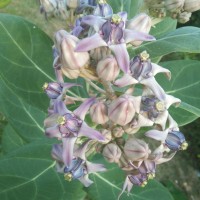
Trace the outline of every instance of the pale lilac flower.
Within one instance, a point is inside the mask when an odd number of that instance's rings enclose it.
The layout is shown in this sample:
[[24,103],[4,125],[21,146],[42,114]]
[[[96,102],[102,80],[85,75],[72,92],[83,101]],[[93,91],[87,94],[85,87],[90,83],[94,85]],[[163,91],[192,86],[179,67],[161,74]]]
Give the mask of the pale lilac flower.
[[69,181],[77,179],[86,187],[90,186],[93,182],[93,181],[88,178],[88,176],[90,173],[97,172],[101,172],[106,170],[106,168],[101,164],[92,163],[87,160],[85,156],[86,151],[88,146],[91,141],[92,140],[88,140],[79,147],[78,149],[74,151],[74,156],[70,164],[68,165],[66,165],[63,159],[63,154],[64,148],[62,145],[56,144],[53,146],[52,153],[51,153],[53,158],[57,161],[56,168],[57,166],[57,171],[61,173],[64,173],[65,180]]
[[95,100],[95,98],[90,98],[80,105],[77,109],[72,112],[67,109],[65,105],[62,101],[56,101],[54,104],[54,113],[49,116],[44,122],[45,126],[45,134],[49,137],[54,137],[62,140],[63,144],[63,160],[65,164],[65,165],[69,166],[72,160],[73,154],[73,150],[75,142],[77,138],[78,137],[85,136],[92,139],[100,141],[104,141],[104,137],[97,131],[91,128],[83,121],[88,110]]
[[[145,134],[146,136],[162,142],[162,144],[163,144],[171,150],[176,151],[180,150],[184,150],[186,149],[188,145],[183,134],[180,132],[178,126],[174,126],[170,125],[169,128],[165,129],[164,131],[154,130],[147,131]],[[173,121],[173,119],[172,119],[171,116],[167,117],[171,119],[168,120]]]
[[115,85],[119,87],[124,87],[129,85],[133,85],[139,83],[144,85],[148,88],[152,90],[152,91],[158,99],[163,100],[165,99],[165,92],[155,79],[154,76],[159,73],[165,73],[170,80],[171,76],[170,71],[156,64],[151,62],[149,58],[149,54],[145,51],[139,55],[133,58],[130,62],[129,69],[129,73],[127,73],[122,77],[114,82]]
[[91,15],[84,17],[83,18],[84,23],[89,24],[87,25],[93,26],[97,33],[96,33],[90,37],[84,39],[79,42],[76,48],[77,53],[78,52],[86,52],[93,49],[100,47],[106,47],[110,48],[113,52],[120,68],[123,72],[128,73],[130,69],[129,68],[129,56],[126,47],[126,43],[128,43],[132,41],[150,41],[155,40],[155,38],[145,33],[143,33],[128,29],[125,28],[125,24],[127,19],[127,13],[125,12],[120,12],[120,13],[112,15],[112,17],[108,19],[107,20],[97,16]]

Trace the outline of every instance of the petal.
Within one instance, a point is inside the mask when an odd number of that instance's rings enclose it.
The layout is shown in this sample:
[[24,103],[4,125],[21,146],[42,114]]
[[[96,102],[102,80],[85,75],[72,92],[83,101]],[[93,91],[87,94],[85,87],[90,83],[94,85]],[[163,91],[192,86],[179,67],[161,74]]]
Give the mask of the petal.
[[89,144],[92,140],[88,140],[82,144],[79,148],[75,150],[74,155],[76,157],[78,157],[82,159],[82,160],[86,160],[85,154],[87,150],[87,148]]
[[138,81],[131,76],[132,75],[126,74],[124,76],[114,82],[114,86],[115,85],[119,87],[123,87],[134,84],[138,83]]
[[59,144],[54,144],[51,152],[51,156],[54,157],[52,158],[59,162],[63,162],[62,156],[63,150],[62,146]]
[[60,138],[61,136],[61,132],[60,134],[59,127],[58,126],[54,126],[54,127],[47,128],[45,131],[45,135],[48,137],[52,138],[56,137],[54,138]]
[[88,162],[90,161],[86,161],[87,168],[88,174],[91,173],[97,172],[101,172],[106,171],[106,169],[103,164],[99,164]]
[[107,46],[107,44],[101,37],[97,32],[96,34],[95,34],[90,37],[84,39],[79,42],[78,43],[75,49],[76,52],[85,52],[99,47],[106,46]]
[[66,166],[70,166],[70,164],[73,158],[73,155],[74,145],[77,138],[76,137],[73,137],[69,138],[62,138],[63,146],[63,154],[62,152],[63,161]]
[[164,101],[166,97],[165,91],[163,89],[157,82],[154,77],[149,77],[151,78],[144,79],[141,81],[139,82],[142,84],[151,89],[156,97],[160,100]]
[[166,95],[166,106],[167,110],[172,104],[175,104],[176,107],[180,105],[181,101],[180,99],[173,97],[175,96],[170,95]]
[[118,12],[117,15],[119,15],[122,19],[125,25],[127,18],[127,12],[123,11],[124,12]]
[[121,44],[111,45],[109,47],[113,52],[115,55],[115,57],[121,70],[125,73],[128,73],[129,71],[129,67],[130,69],[129,64],[130,60],[129,55],[126,48],[126,44],[124,43]]
[[90,98],[89,98],[82,103],[77,109],[72,112],[81,119],[84,120],[85,118],[85,116],[87,113],[92,104],[95,102],[96,98],[94,97]]
[[58,114],[53,114],[55,113],[52,114],[47,118],[44,120],[44,127],[47,128],[54,126],[56,126],[58,124],[57,121],[57,120],[60,115]]
[[152,36],[148,34],[141,32],[136,31],[127,29],[125,29],[124,32],[124,36],[126,43],[128,43],[134,41],[155,41],[156,39]]
[[99,141],[103,141],[101,142],[105,141],[105,139],[103,135],[99,132],[95,130],[90,127],[89,127],[84,121],[79,132],[79,136],[85,136],[91,139],[97,140]]
[[172,115],[168,115],[169,125],[169,129],[171,129],[179,131],[178,125],[176,121],[170,116]]
[[165,157],[162,157],[159,159],[155,161],[157,165],[158,164],[161,164],[169,161],[175,156],[176,152],[173,153],[169,155],[170,156],[163,158]]
[[71,111],[69,111],[66,107],[66,106],[63,101],[55,101],[54,106],[54,112],[59,114],[60,115],[65,115],[67,113],[71,113]]
[[88,26],[92,26],[95,30],[97,33],[99,30],[106,21],[106,19],[105,21],[102,17],[98,16],[90,15],[86,15],[88,16],[83,17],[81,22],[90,25]]
[[156,140],[164,142],[167,136],[168,132],[168,130],[163,131],[153,130],[149,130],[151,131],[147,131],[145,134],[145,136],[152,138]]
[[154,124],[159,124],[162,128],[163,131],[165,128],[168,117],[169,114],[167,110],[165,111],[164,112],[159,114],[157,118],[156,118],[154,122],[156,123]]
[[144,127],[153,126],[154,122],[140,114],[139,113],[138,118],[137,125],[134,127]]
[[129,194],[129,192],[130,192],[133,186],[133,185],[130,181],[128,177],[129,176],[127,176],[123,185],[122,191],[121,192],[118,196],[117,200],[120,200],[121,195],[125,192],[126,188]]
[[133,102],[135,109],[136,113],[139,113],[140,111],[141,100],[141,96],[130,96],[130,97],[133,101]]
[[94,182],[88,178],[88,175],[86,175],[80,178],[79,177],[79,181],[86,187],[88,187]]
[[70,87],[78,86],[83,87],[81,85],[73,83],[64,83],[62,84],[63,88],[63,89],[64,94],[67,90],[68,89],[72,88]]
[[170,81],[171,77],[171,72],[167,69],[160,66],[154,63],[150,63],[152,64],[152,72],[154,76],[159,73],[165,73],[165,74]]

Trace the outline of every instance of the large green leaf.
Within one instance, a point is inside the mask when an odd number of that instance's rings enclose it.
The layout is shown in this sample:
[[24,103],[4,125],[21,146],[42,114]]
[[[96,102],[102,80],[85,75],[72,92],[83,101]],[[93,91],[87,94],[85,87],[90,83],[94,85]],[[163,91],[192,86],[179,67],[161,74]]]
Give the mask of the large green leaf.
[[[86,190],[91,198],[96,200],[100,200],[104,199],[109,200],[116,200],[122,189],[123,184],[125,177],[124,173],[117,167],[113,167],[108,170],[108,171],[104,173],[98,174],[97,173],[92,175],[91,176],[94,182],[94,184]],[[156,181],[149,181],[149,182],[145,188],[135,187],[134,186],[131,192],[127,197],[127,194],[125,193],[121,196],[120,200],[161,200],[159,199],[166,200],[173,200],[173,198],[166,188]]]
[[113,9],[114,13],[120,12],[122,11],[126,11],[128,14],[128,18],[130,19],[136,15],[140,10],[140,8],[143,2],[143,0],[108,0],[107,2],[110,4]]
[[145,43],[139,47],[135,48],[129,48],[129,52],[131,57],[132,57],[140,53],[145,50],[149,53],[152,59],[168,54],[174,52],[185,52],[196,53],[200,53],[200,28],[192,27],[183,27],[185,28],[180,28],[165,35],[161,37],[155,38],[158,40],[151,42]]
[[3,152],[4,154],[15,150],[27,143],[26,142],[23,138],[22,139],[18,133],[17,135],[17,132],[8,124],[5,128],[3,132],[2,139],[1,144],[2,142],[2,146]]
[[200,86],[200,81],[199,76],[200,70],[199,65],[200,67],[200,63],[199,61],[191,60],[180,60],[176,61],[172,61],[160,63],[160,65],[161,65],[167,68],[171,71],[172,75],[172,79],[169,81],[164,78],[163,75],[159,75],[157,79],[160,84],[162,85],[166,92],[166,93],[174,96],[181,99],[183,101],[182,102],[179,108],[177,108],[170,110],[170,111],[180,125],[183,125],[188,123],[194,120],[199,117],[200,117],[200,106],[199,102],[200,98],[200,94],[199,90]]
[[0,191],[0,199],[5,200],[19,199],[22,200],[71,200],[80,200],[84,199],[85,194],[82,190],[82,185],[77,181],[70,183],[66,182],[63,177],[58,174],[55,169],[55,164],[50,157],[51,144],[45,143],[34,143],[25,146],[17,151],[12,153],[8,156],[3,158],[0,162],[0,174],[1,178]]
[[[37,27],[33,24],[27,21],[20,17],[4,14],[0,14],[0,64],[0,74],[1,78],[7,87],[11,90],[18,96],[24,100],[30,105],[40,109],[46,112],[49,103],[49,99],[45,95],[42,90],[42,85],[46,82],[50,82],[54,81],[55,77],[54,72],[52,65],[53,61],[52,50],[52,46],[53,44],[50,38]],[[79,87],[72,90],[79,95],[86,96],[86,91]],[[84,82],[83,79],[77,79],[76,82],[84,86]]]

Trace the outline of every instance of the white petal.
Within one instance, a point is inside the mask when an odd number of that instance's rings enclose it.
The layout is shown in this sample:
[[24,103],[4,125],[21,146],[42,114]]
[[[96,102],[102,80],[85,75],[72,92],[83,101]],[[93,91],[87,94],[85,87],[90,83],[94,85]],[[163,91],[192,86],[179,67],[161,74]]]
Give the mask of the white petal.
[[152,64],[152,72],[154,76],[159,73],[165,73],[165,74],[170,81],[171,77],[171,72],[167,69],[160,66],[154,63],[150,63]]

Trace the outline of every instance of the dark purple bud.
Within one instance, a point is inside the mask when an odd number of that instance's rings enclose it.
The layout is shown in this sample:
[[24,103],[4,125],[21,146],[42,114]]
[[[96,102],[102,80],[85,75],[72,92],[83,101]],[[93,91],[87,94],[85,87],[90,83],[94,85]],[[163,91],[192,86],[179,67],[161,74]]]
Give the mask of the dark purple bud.
[[52,82],[50,83],[45,83],[43,86],[43,88],[46,93],[50,99],[57,99],[60,95],[62,92],[63,87],[61,86],[62,85],[56,82]]
[[155,176],[156,165],[155,161],[151,160],[144,160],[138,169],[141,174],[146,175],[148,179],[153,179]]
[[83,160],[79,158],[74,158],[76,159],[73,159],[70,165],[68,166],[70,167],[66,167],[64,168],[64,172],[65,174],[64,173],[65,180],[70,181],[73,179],[77,179],[83,176],[85,171],[83,164],[84,161]]
[[146,51],[143,52],[139,55],[133,58],[130,62],[130,70],[133,77],[138,80],[138,79],[145,78],[149,78],[152,74],[151,75],[152,71],[152,67],[151,62],[149,58],[149,53],[148,55]]
[[179,131],[172,131],[170,132],[169,132],[165,141],[166,146],[170,149],[175,151],[182,150],[186,150],[188,146],[188,144],[185,139],[184,134]]
[[144,187],[146,186],[147,182],[147,176],[142,174],[139,174],[135,175],[129,175],[128,177],[130,181],[133,185]]

